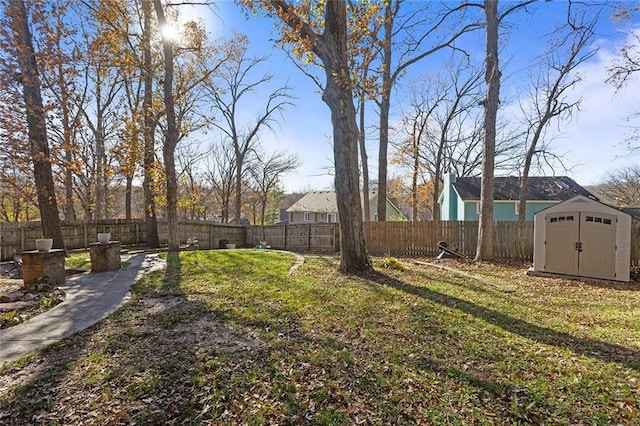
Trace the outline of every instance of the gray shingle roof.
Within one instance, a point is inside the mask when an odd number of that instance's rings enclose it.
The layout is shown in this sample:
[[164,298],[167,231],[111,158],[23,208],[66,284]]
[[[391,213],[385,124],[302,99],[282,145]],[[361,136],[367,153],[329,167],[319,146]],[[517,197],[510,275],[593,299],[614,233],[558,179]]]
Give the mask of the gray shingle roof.
[[287,209],[288,212],[338,212],[337,208],[336,193],[333,191],[314,191],[306,194],[299,200]]
[[[597,200],[595,196],[570,178],[565,176],[559,176],[555,177],[529,177],[529,183],[528,200],[553,201],[562,201],[567,200],[577,195],[582,195]],[[494,200],[519,200],[520,196],[520,178],[512,176],[510,177],[495,177],[494,190]],[[455,189],[463,200],[480,200],[480,193],[481,181],[480,177],[457,177],[453,185]]]

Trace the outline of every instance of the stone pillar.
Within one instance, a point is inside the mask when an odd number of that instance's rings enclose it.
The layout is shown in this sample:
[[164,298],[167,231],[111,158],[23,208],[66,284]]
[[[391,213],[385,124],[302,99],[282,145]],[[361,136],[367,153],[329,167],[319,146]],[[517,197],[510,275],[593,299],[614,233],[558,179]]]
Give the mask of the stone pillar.
[[65,281],[65,272],[64,263],[65,259],[64,250],[60,249],[53,249],[47,252],[31,251],[25,251],[21,253],[22,259],[22,273],[25,286],[31,284],[39,282],[45,282],[54,285],[63,284]]
[[120,241],[111,241],[105,244],[101,243],[90,243],[91,272],[102,272],[118,270],[121,268],[121,261],[120,257],[121,245]]

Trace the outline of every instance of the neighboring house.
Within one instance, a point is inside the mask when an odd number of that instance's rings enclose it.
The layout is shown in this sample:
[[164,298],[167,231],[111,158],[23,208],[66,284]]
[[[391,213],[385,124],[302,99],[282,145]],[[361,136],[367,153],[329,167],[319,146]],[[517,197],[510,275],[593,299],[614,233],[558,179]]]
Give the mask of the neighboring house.
[[283,200],[281,200],[278,206],[279,212],[279,219],[276,225],[285,225],[289,223],[289,212],[286,210],[302,198],[305,195],[301,193],[293,193],[291,194],[287,194]]
[[631,216],[633,221],[640,221],[640,200],[639,200],[627,207],[620,208],[620,210],[630,215]]
[[[336,198],[336,193],[333,191],[315,191],[306,194],[299,200],[287,209],[290,224],[303,223],[334,223],[338,222],[338,212]],[[396,206],[387,198],[387,221],[407,220]],[[373,190],[370,194],[369,204],[371,216],[369,221],[377,221],[377,192]]]
[[[460,221],[473,221],[479,219],[481,181],[481,177],[457,177],[451,174],[445,174],[444,178],[443,190],[439,197],[441,220]],[[530,177],[525,220],[531,221],[534,217],[534,213],[579,195],[598,200],[595,196],[570,178],[563,176],[556,177]],[[501,221],[514,221],[518,219],[518,212],[520,193],[520,179],[516,177],[495,177],[494,188],[494,220]]]

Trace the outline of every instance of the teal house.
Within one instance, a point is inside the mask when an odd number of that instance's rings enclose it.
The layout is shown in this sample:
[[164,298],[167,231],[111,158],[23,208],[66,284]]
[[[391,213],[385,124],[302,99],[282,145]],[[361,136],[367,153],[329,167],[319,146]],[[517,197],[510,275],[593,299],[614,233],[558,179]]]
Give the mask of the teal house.
[[[457,177],[452,174],[446,174],[443,179],[443,189],[439,197],[441,220],[452,221],[479,221],[481,177]],[[529,177],[529,194],[527,203],[525,220],[532,221],[536,212],[579,195],[598,200],[595,196],[567,176],[555,176],[553,177]],[[517,221],[518,213],[520,193],[520,179],[516,177],[495,177],[494,190],[494,220],[499,221]]]

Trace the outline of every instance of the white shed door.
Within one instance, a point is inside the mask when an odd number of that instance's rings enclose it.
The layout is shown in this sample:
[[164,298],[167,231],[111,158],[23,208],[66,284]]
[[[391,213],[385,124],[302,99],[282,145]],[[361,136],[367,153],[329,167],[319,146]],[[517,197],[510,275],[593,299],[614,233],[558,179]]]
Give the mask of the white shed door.
[[579,212],[563,212],[556,214],[550,214],[546,216],[545,264],[545,271],[564,274],[577,274],[578,270],[578,252],[576,249],[576,244],[579,240]]
[[615,216],[598,213],[586,213],[582,212],[580,220],[580,240],[581,248],[578,274],[584,276],[609,279],[615,278],[615,252],[616,248],[615,233],[616,220]]
[[615,228],[616,220],[615,216],[599,213],[579,212],[564,212],[547,215],[546,220],[545,263],[545,270],[550,272],[609,279],[615,278],[615,252],[616,248],[615,235]]

